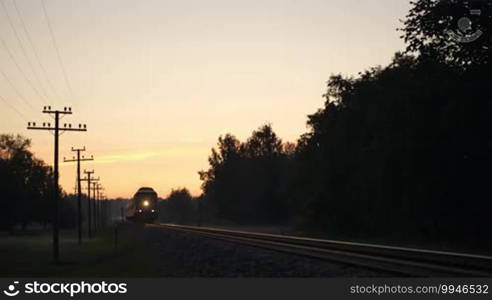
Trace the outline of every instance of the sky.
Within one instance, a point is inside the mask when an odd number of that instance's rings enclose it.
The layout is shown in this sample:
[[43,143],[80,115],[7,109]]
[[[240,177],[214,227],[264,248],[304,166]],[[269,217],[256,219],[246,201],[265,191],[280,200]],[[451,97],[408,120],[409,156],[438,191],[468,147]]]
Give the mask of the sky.
[[[208,168],[207,158],[220,135],[230,132],[243,141],[262,124],[271,123],[276,133],[285,141],[294,141],[306,130],[307,116],[323,106],[326,82],[331,74],[355,75],[369,67],[388,64],[395,52],[405,48],[397,30],[410,7],[409,0],[262,0],[132,0],[44,0],[45,17],[42,0],[0,0],[0,133],[20,134],[32,140],[32,151],[49,165],[53,164],[53,136],[47,131],[26,130],[27,121],[53,122],[48,115],[41,113],[44,104],[54,108],[72,107],[73,114],[65,116],[61,123],[87,124],[88,132],[65,132],[60,138],[60,157],[72,158],[71,147],[86,147],[85,156],[94,155],[95,161],[82,163],[82,169],[93,170],[100,179],[108,197],[131,197],[141,185],[153,187],[162,198],[174,188],[187,187],[195,196],[200,194],[199,170]],[[74,192],[76,164],[60,162],[60,183],[67,192]]]

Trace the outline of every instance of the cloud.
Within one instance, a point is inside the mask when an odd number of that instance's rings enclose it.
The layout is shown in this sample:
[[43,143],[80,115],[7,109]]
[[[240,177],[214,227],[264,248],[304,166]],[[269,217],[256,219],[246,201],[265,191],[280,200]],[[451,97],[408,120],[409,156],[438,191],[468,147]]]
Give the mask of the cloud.
[[108,155],[104,155],[96,159],[95,162],[97,164],[103,164],[119,162],[124,161],[139,161],[144,160],[158,156],[164,155],[166,153],[163,151],[161,152],[148,152],[132,153],[116,154]]
[[99,157],[95,157],[94,164],[107,164],[123,162],[140,161],[151,159],[158,157],[174,157],[192,154],[196,154],[203,155],[204,151],[208,151],[208,148],[196,147],[184,147],[180,148],[172,148],[164,150],[154,151],[150,151],[136,152],[116,154],[103,155]]

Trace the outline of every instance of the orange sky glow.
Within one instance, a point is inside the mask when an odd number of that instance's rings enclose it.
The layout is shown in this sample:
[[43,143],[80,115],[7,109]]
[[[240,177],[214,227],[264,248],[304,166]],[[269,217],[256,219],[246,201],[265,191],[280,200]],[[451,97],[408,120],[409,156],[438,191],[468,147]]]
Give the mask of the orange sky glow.
[[[72,157],[71,147],[87,147],[86,156],[94,155],[95,161],[83,163],[83,169],[94,170],[109,197],[131,197],[140,186],[152,187],[164,198],[172,188],[187,187],[195,196],[200,194],[200,180],[197,172],[208,167],[207,158],[219,135],[230,132],[243,141],[259,126],[268,122],[284,141],[295,141],[306,129],[306,117],[322,106],[326,81],[331,74],[355,75],[368,67],[387,64],[395,52],[405,47],[396,30],[410,5],[408,0],[355,1],[310,0],[306,1],[282,0],[247,1],[213,0],[146,0],[140,1],[118,0],[44,0],[55,38],[55,45],[44,16],[41,0],[2,0],[4,5],[0,7],[0,96],[6,101],[0,101],[0,133],[20,134],[31,139],[35,154],[52,166],[53,160],[53,136],[44,131],[30,131],[26,129],[27,121],[45,122],[51,119],[40,111],[48,103],[54,108],[72,107],[73,115],[65,116],[61,123],[87,123],[88,133],[66,132],[60,139],[60,159]],[[60,182],[66,191],[73,192],[76,171],[74,163],[60,163]]]

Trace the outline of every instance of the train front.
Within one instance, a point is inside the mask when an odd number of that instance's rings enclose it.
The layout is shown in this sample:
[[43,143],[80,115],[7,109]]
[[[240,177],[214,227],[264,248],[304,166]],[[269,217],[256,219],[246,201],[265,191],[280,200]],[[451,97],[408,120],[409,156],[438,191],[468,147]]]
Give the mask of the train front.
[[135,219],[139,221],[148,223],[156,220],[158,215],[157,208],[157,193],[151,188],[140,188],[138,192],[134,195],[135,213]]

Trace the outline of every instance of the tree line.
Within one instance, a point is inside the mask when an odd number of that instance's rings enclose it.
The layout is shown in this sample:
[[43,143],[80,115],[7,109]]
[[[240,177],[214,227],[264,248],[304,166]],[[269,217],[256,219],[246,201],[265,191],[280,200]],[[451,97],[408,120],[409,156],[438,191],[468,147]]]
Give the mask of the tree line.
[[[187,217],[173,218],[177,222],[201,222],[204,218],[211,222],[230,222],[234,224],[289,224],[307,231],[342,238],[422,241],[483,247],[490,244],[488,237],[492,223],[490,213],[492,207],[488,185],[492,163],[492,89],[490,84],[492,28],[489,17],[481,26],[484,35],[474,43],[462,43],[451,40],[445,29],[451,26],[449,15],[463,13],[462,2],[415,0],[400,30],[408,48],[395,54],[390,65],[373,67],[354,77],[334,75],[329,78],[323,107],[307,117],[308,131],[294,143],[284,142],[278,138],[270,124],[262,125],[243,143],[232,134],[221,135],[209,158],[209,168],[199,172],[203,193],[192,206],[192,198],[186,190],[173,191],[166,203],[176,211],[187,211]],[[491,11],[482,11],[490,16]]]
[[[35,223],[46,226],[51,223],[53,215],[53,197],[54,193],[53,176],[53,170],[41,160],[35,157],[33,153],[30,151],[31,141],[19,135],[1,134],[0,140],[0,230],[11,231],[17,224],[23,228],[30,224]],[[65,193],[60,186],[59,191],[63,195],[60,208],[60,222],[62,227],[71,227],[75,225],[75,212],[73,202],[68,199]]]

